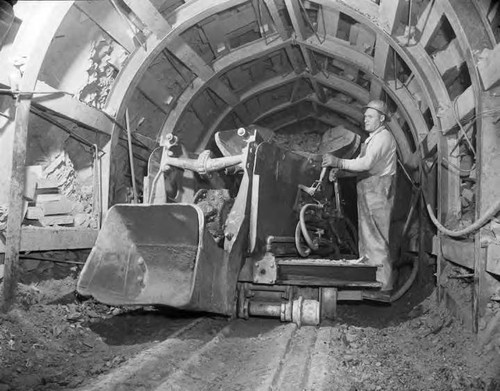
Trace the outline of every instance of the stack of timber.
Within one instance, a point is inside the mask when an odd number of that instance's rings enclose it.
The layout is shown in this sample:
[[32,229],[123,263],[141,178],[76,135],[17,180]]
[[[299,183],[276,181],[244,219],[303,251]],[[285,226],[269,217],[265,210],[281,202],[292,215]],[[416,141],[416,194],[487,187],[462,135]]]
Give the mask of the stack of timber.
[[28,169],[25,197],[28,203],[27,205],[25,217],[31,225],[38,222],[41,226],[73,225],[74,221],[74,217],[71,213],[73,208],[73,203],[66,197],[62,194],[57,184],[52,179],[38,177],[36,166],[30,166]]

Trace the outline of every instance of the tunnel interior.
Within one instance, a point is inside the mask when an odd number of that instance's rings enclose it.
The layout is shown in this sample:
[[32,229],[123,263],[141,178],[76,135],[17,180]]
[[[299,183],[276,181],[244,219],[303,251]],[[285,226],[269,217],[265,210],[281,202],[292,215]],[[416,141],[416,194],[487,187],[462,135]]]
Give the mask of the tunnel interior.
[[[133,202],[135,197],[144,204],[162,158],[162,152],[172,136],[177,137],[184,157],[196,158],[206,149],[222,157],[214,139],[215,133],[257,125],[272,132],[272,141],[285,150],[318,156],[325,152],[328,137],[335,142],[346,137],[364,142],[363,106],[375,98],[387,103],[391,115],[387,126],[396,140],[398,157],[397,192],[391,236],[398,245],[392,249],[397,258],[403,252],[417,254],[429,279],[435,274],[442,301],[459,303],[464,290],[453,276],[473,275],[466,288],[471,297],[465,304],[451,305],[472,329],[496,319],[491,304],[499,289],[497,222],[489,220],[485,229],[456,237],[444,235],[428,217],[427,208],[450,230],[462,230],[487,213],[498,197],[497,82],[495,67],[499,12],[493,1],[417,0],[362,0],[350,2],[319,0],[227,0],[215,2],[171,0],[112,0],[99,2],[2,2],[0,60],[7,71],[2,76],[0,139],[5,146],[23,145],[26,184],[33,175],[46,181],[40,196],[67,200],[69,206],[55,218],[45,215],[22,219],[22,227],[75,227],[75,233],[55,245],[35,236],[33,249],[26,243],[20,251],[44,251],[56,246],[71,250],[80,230],[99,230],[103,216],[112,205]],[[174,172],[165,177],[165,199],[191,203],[200,188],[227,188],[234,199],[242,177],[216,174],[208,178]],[[14,198],[8,185],[20,153],[6,146],[1,169],[0,206],[6,211]],[[26,141],[16,139],[16,99],[21,91],[33,92],[25,115]],[[356,198],[354,181],[346,178],[342,184],[346,212],[356,222]],[[175,175],[184,175],[181,194],[173,185]],[[408,219],[413,202],[419,207]]]

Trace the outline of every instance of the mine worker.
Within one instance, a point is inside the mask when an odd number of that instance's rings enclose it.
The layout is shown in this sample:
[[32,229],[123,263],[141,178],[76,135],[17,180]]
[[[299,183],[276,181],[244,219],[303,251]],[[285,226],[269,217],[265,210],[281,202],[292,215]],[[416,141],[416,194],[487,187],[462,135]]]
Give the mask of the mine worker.
[[341,159],[329,154],[323,155],[322,167],[333,167],[355,173],[357,177],[357,191],[358,207],[359,255],[368,257],[367,264],[381,266],[377,270],[377,280],[383,284],[381,290],[371,298],[387,301],[393,287],[392,263],[390,258],[389,243],[389,233],[395,188],[395,179],[397,160],[395,139],[385,126],[385,122],[388,116],[387,107],[383,101],[374,100],[365,105],[364,120],[365,129],[369,136],[363,144],[359,157],[352,159]]

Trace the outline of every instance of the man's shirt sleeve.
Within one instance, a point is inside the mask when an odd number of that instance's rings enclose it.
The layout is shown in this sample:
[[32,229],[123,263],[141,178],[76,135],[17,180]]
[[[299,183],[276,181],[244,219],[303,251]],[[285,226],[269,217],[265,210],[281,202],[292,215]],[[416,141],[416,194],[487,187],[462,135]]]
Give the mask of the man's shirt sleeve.
[[367,171],[373,168],[379,160],[383,154],[385,146],[384,139],[383,135],[379,134],[374,137],[368,144],[364,155],[355,159],[341,159],[340,164],[341,168],[346,170],[358,172]]

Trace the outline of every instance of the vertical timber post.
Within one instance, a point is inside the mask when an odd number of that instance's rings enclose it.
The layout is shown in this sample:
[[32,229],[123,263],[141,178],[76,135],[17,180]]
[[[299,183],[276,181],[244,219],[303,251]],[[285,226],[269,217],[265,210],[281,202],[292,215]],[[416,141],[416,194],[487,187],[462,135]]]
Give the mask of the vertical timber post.
[[6,237],[3,292],[3,296],[2,311],[8,311],[13,303],[18,279],[18,260],[21,238],[21,225],[23,218],[23,206],[24,202],[23,197],[24,191],[27,132],[31,102],[31,97],[18,96],[15,119],[15,125],[14,144],[12,162],[12,171],[10,189],[10,195]]
[[[14,128],[12,179],[10,186],[9,201],[9,207],[6,238],[3,289],[3,298],[0,309],[7,312],[13,304],[17,284],[18,262],[21,240],[21,225],[23,217],[25,167],[28,125],[32,94],[26,93],[18,96]],[[14,42],[12,51],[14,55],[27,58],[24,71],[18,87],[20,91],[31,91],[35,90],[39,72],[51,43],[60,24],[73,4],[73,0],[63,2],[28,2],[19,4],[25,16]],[[9,72],[7,68],[2,71]]]

